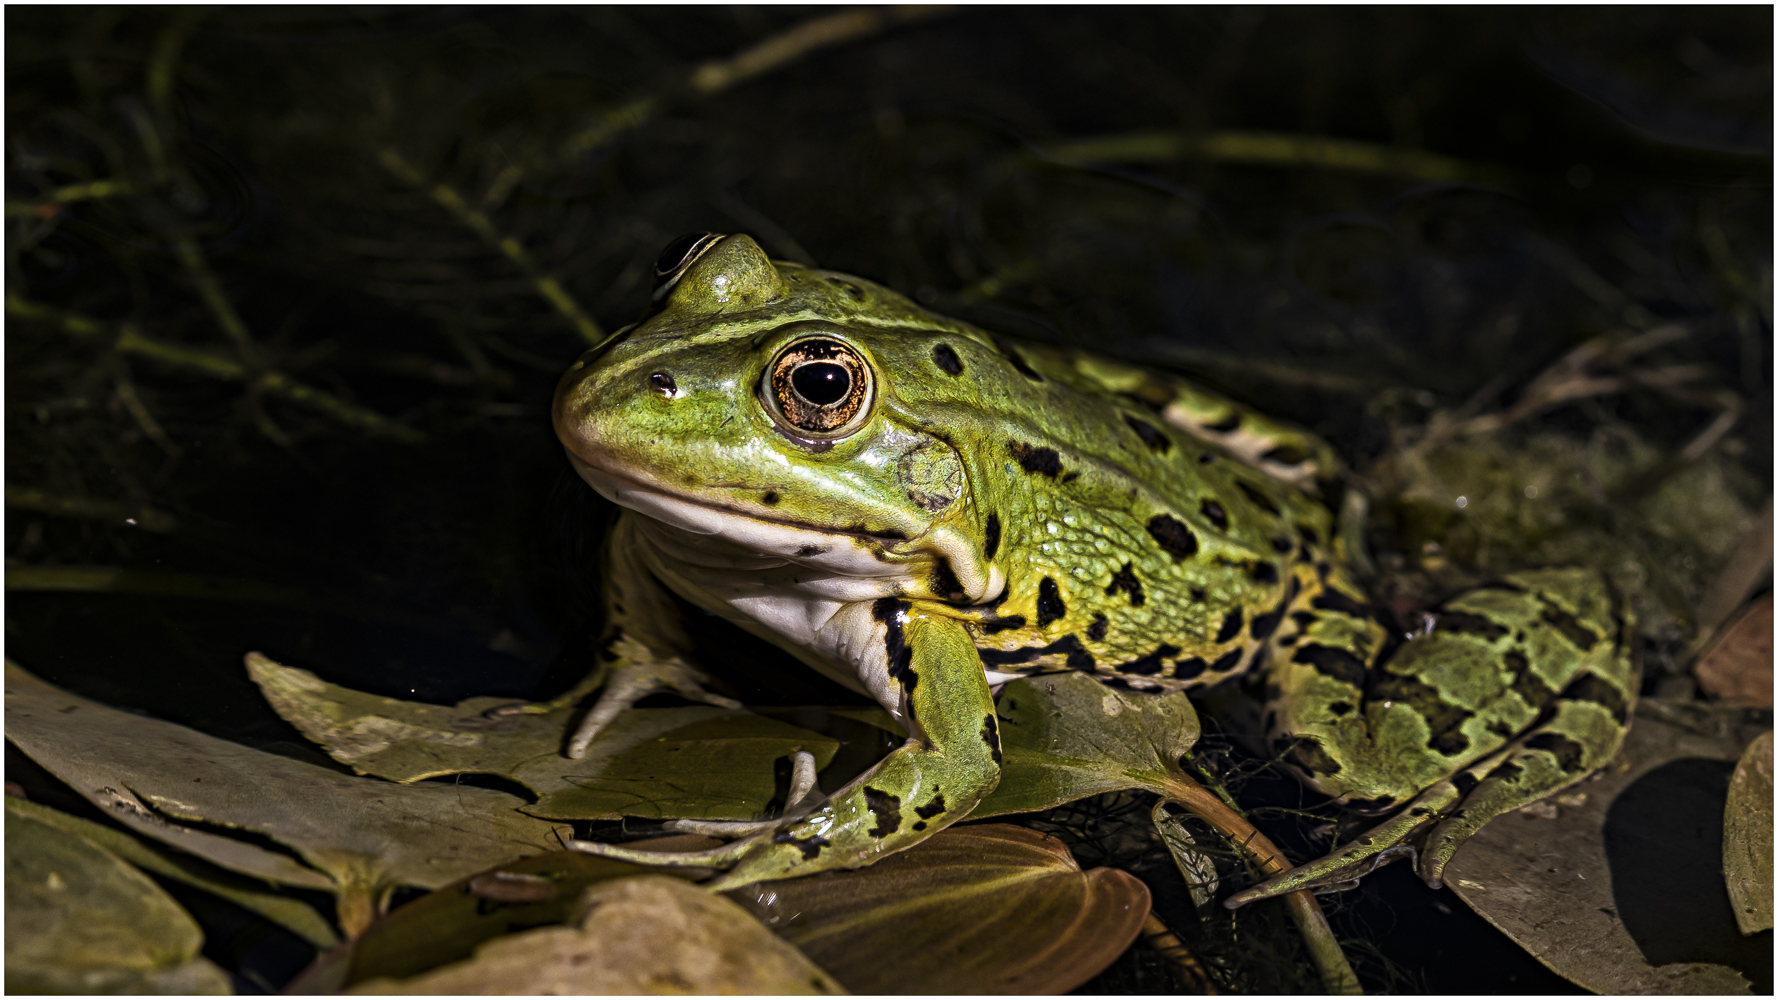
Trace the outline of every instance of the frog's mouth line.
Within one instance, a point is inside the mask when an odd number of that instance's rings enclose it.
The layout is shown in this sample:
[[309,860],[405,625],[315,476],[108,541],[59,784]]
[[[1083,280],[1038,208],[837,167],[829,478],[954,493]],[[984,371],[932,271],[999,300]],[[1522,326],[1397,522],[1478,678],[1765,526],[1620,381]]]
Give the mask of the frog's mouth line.
[[[688,533],[721,537],[754,551],[802,563],[862,576],[880,576],[893,559],[894,548],[919,539],[831,529],[759,516],[676,495],[661,488],[602,470],[569,451],[571,466],[594,490],[613,502]],[[841,539],[870,542],[884,554],[866,553],[857,545],[835,545]],[[831,558],[844,552],[852,558]]]

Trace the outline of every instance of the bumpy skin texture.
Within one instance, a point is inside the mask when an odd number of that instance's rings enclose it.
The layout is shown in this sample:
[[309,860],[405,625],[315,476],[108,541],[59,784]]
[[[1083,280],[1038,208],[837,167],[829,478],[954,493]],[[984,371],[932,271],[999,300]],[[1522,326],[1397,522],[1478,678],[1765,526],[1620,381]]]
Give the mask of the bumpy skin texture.
[[1313,786],[1365,813],[1400,812],[1388,830],[1259,893],[1335,879],[1434,827],[1421,872],[1434,883],[1451,850],[1486,819],[1581,778],[1617,750],[1635,693],[1627,632],[1597,575],[1576,569],[1523,574],[1451,600],[1425,635],[1392,636],[1343,565],[1328,510],[1309,492],[1334,466],[1324,443],[1176,379],[1085,354],[1010,340],[926,311],[870,281],[768,260],[748,237],[709,240],[675,272],[655,314],[585,355],[561,381],[555,425],[583,477],[626,509],[609,558],[611,630],[607,665],[585,687],[606,684],[602,720],[658,686],[715,701],[680,655],[663,588],[735,621],[882,703],[909,725],[909,744],[811,813],[689,861],[735,865],[723,885],[867,863],[960,819],[998,780],[998,747],[988,683],[1013,675],[1076,669],[1139,691],[1180,690],[1240,675],[1253,738]]

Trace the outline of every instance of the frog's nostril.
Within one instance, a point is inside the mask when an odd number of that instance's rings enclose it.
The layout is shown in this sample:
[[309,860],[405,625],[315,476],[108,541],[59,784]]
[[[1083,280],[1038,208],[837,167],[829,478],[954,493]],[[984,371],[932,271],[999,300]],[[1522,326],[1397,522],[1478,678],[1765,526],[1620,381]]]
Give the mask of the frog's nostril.
[[675,394],[677,389],[675,380],[669,374],[657,372],[648,376],[648,380],[651,387],[663,395],[671,397]]

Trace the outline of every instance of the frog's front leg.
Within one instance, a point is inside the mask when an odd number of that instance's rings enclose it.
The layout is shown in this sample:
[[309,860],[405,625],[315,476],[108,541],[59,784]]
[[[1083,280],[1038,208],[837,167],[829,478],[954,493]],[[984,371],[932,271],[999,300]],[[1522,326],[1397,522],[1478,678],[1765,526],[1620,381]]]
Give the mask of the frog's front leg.
[[841,614],[856,624],[874,623],[868,631],[892,683],[897,686],[908,742],[808,813],[781,821],[772,828],[710,851],[670,855],[578,841],[570,843],[576,849],[642,864],[728,868],[710,887],[721,890],[759,881],[861,866],[915,845],[965,816],[999,783],[1001,754],[995,706],[971,636],[960,622],[906,601],[886,597],[869,605],[847,607]]
[[656,580],[640,559],[633,515],[621,512],[607,539],[603,559],[603,582],[606,623],[598,649],[598,661],[581,683],[549,702],[506,706],[493,710],[493,714],[543,714],[576,704],[596,690],[600,696],[573,731],[563,751],[566,757],[579,759],[599,732],[643,697],[666,690],[690,700],[725,708],[742,708],[738,701],[705,689],[710,677],[691,664],[680,613],[668,590]]

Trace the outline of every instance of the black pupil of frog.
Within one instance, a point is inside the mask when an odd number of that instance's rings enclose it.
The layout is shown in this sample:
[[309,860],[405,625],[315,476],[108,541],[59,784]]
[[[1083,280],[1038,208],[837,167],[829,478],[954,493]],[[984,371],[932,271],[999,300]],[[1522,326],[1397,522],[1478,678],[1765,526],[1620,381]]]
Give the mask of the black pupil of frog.
[[791,382],[797,393],[810,403],[819,406],[828,406],[846,398],[851,388],[851,377],[845,366],[832,362],[811,362],[798,368],[791,374]]

